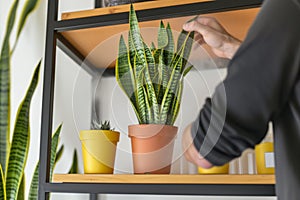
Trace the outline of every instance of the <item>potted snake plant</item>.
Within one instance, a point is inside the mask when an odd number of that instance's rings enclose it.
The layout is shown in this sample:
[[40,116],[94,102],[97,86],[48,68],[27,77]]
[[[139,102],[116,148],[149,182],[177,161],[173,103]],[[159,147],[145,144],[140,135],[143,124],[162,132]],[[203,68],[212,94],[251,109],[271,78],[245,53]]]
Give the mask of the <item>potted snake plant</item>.
[[151,48],[146,44],[141,35],[136,14],[132,4],[129,15],[129,23],[128,48],[122,35],[120,38],[118,57],[116,63],[116,80],[129,99],[139,123],[138,125],[129,125],[128,130],[128,134],[131,139],[134,173],[150,173],[169,174],[171,166],[174,143],[178,128],[174,124],[179,112],[181,101],[183,86],[183,79],[192,67],[192,66],[187,67],[189,55],[193,44],[193,32],[190,33],[183,31],[179,34],[176,48],[170,24],[165,25],[161,21],[158,33],[157,44],[152,43]]
[[97,121],[93,121],[92,125],[91,130],[84,130],[80,131],[80,138],[82,145],[82,153],[84,165],[84,173],[89,174],[112,174],[114,169],[114,165],[116,152],[116,147],[119,140],[120,133],[111,128],[109,121],[106,121],[98,123]]

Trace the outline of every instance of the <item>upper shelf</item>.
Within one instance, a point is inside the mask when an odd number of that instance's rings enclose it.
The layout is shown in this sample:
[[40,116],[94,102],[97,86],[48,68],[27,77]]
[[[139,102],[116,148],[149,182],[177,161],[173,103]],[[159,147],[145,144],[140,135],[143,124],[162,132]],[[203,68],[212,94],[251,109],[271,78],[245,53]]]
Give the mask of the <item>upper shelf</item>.
[[[115,59],[117,58],[118,46],[118,42],[121,34],[127,37],[128,24],[120,24],[116,25],[81,29],[61,32],[62,36],[65,38],[64,43],[68,43],[69,47],[72,46],[83,59],[87,59],[95,68],[103,68],[114,67]],[[251,9],[247,9],[205,14],[205,16],[209,16],[217,18],[225,27],[229,33],[242,40],[243,40],[249,28],[257,14],[260,8],[253,8]],[[123,13],[129,10],[129,5],[123,5],[114,7],[102,8],[84,11],[65,13],[62,14],[62,21],[66,21],[74,19],[80,19],[110,14]],[[140,10],[165,7],[185,4],[194,5],[192,4],[201,2],[206,3],[215,1],[205,0],[187,0],[183,1],[177,0],[156,0],[147,2],[139,3],[134,4],[136,10]],[[157,37],[157,32],[160,20],[154,20],[152,21],[147,21],[139,23],[143,37],[148,44],[153,41],[155,42]],[[184,23],[194,16],[185,17],[171,18],[163,20],[166,24],[168,21],[175,32],[180,32]]]
[[[91,10],[80,11],[68,13],[64,13],[62,14],[62,18],[63,20],[79,18],[95,16],[103,15],[120,13],[129,11],[129,6],[128,4],[126,5],[122,5],[110,7],[93,9]],[[142,2],[134,4],[135,10],[141,10],[157,8],[167,7],[180,5],[197,3],[210,2],[215,1],[213,0],[183,0],[185,1],[179,0],[154,0],[152,1]]]

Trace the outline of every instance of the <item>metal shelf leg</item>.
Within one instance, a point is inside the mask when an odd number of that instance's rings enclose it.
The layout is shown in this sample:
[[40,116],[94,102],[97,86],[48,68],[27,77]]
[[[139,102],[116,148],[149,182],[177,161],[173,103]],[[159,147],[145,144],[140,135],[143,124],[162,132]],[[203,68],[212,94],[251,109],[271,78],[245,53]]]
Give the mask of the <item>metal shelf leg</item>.
[[91,193],[90,196],[90,200],[101,200],[98,198],[98,194]]

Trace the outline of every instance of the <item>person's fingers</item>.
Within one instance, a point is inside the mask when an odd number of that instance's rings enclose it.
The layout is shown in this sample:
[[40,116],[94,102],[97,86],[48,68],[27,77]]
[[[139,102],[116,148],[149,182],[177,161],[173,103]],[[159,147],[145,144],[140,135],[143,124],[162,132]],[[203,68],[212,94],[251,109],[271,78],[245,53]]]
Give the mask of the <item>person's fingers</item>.
[[196,42],[201,45],[206,43],[205,42],[205,41],[202,35],[196,32],[194,39],[195,41]]
[[195,20],[190,22],[189,22],[183,25],[183,29],[186,31],[195,31],[199,33],[205,37],[208,33],[213,32],[214,30],[208,26],[202,24]]
[[200,23],[204,25],[209,26],[214,29],[220,31],[224,33],[228,33],[227,32],[223,26],[214,18],[212,17],[204,17],[200,16],[195,19]]

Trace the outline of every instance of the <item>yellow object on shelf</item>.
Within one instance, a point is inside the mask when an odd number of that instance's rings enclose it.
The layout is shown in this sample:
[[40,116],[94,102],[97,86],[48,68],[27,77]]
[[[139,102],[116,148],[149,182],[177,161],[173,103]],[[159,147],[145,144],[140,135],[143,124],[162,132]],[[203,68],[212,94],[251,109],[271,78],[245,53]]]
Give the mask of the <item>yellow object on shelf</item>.
[[265,142],[260,144],[255,147],[255,154],[257,166],[257,173],[260,174],[274,174],[275,170],[274,157],[274,151],[273,142]]
[[228,163],[222,166],[217,166],[207,169],[199,167],[198,168],[198,173],[201,174],[228,174],[229,172],[229,165]]
[[113,174],[115,159],[117,142],[119,141],[119,137],[120,133],[115,131],[101,130],[85,130],[80,132],[80,138],[82,145],[82,153],[84,165],[84,173],[89,174]]

